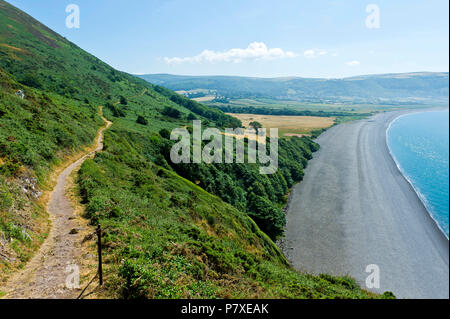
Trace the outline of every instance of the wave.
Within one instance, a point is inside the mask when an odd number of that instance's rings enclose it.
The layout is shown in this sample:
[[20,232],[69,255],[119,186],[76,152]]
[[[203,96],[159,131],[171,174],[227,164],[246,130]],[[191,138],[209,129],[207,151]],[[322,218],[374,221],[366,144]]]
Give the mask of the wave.
[[396,158],[389,146],[388,139],[389,131],[393,123],[402,117],[410,115],[420,113],[431,112],[433,111],[424,111],[422,112],[416,112],[404,114],[400,115],[395,118],[389,123],[385,133],[385,142],[390,155],[396,165],[398,169],[402,175],[407,181],[409,183],[424,206],[429,215],[435,223],[440,231],[442,232],[447,239],[449,239],[449,237],[437,220],[433,215],[432,210],[430,207],[431,206],[427,199],[414,184],[411,179],[406,173],[401,166],[399,162]]

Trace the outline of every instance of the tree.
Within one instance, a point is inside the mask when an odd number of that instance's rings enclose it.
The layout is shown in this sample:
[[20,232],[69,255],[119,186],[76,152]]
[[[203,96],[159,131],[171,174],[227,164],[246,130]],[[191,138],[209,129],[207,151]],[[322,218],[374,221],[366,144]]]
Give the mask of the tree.
[[255,130],[259,130],[257,129],[262,128],[262,124],[256,121],[253,121],[249,123],[249,126],[254,128]]
[[253,219],[256,223],[271,239],[275,240],[283,233],[283,229],[286,222],[285,216],[279,208],[274,205],[267,199],[263,197],[250,193],[248,197],[248,201],[247,206],[249,216]]
[[181,112],[178,110],[174,108],[166,106],[162,112],[162,114],[173,118],[181,118]]

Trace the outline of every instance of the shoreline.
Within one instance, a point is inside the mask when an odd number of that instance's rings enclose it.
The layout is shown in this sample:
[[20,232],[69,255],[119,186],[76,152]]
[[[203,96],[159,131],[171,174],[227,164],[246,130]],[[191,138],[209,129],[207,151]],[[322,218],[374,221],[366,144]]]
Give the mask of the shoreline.
[[406,116],[418,113],[433,112],[444,112],[450,110],[447,108],[445,109],[437,109],[429,110],[425,109],[421,111],[419,110],[402,114],[393,119],[389,124],[386,130],[386,144],[390,154],[397,167],[400,172],[411,186],[413,188],[419,199],[422,203],[425,209],[436,224],[436,225],[446,238],[449,240],[449,236],[445,232],[444,230],[435,218],[426,204],[427,200],[426,198],[417,188],[406,173],[405,173],[397,159],[393,153],[389,146],[388,139],[388,135],[392,124],[399,119]]
[[370,118],[337,125],[322,133],[316,140],[322,147],[308,163],[303,181],[293,187],[286,208],[287,223],[284,236],[278,244],[290,262],[296,269],[314,274],[327,273],[338,276],[348,275],[356,279],[359,285],[365,287],[367,265],[376,264],[380,266],[381,276],[381,288],[367,289],[379,293],[390,290],[399,298],[448,298],[448,238],[431,215],[413,186],[399,168],[387,142],[387,133],[391,123],[401,116],[413,113],[448,110],[447,107],[400,110],[375,114]]

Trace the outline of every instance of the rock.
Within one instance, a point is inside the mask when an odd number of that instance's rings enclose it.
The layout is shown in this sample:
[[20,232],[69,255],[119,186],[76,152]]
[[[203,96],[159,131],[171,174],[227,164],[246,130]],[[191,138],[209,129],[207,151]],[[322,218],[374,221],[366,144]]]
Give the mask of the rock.
[[96,256],[92,254],[88,253],[89,254],[86,254],[82,257],[85,259],[94,259]]
[[23,91],[21,90],[20,90],[16,92],[16,96],[17,96],[22,99],[26,98],[25,97],[25,95]]

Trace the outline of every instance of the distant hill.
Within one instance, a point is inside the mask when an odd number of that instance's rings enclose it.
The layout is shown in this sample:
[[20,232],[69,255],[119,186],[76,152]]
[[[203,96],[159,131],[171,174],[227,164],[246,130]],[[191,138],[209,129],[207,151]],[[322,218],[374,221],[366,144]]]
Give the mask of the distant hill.
[[165,74],[155,74],[141,75],[140,77],[152,83],[165,86],[173,90],[183,90],[187,91],[201,89],[216,91],[216,96],[232,99],[255,98],[266,98],[278,100],[289,100],[312,103],[331,103],[396,105],[407,104],[448,104],[449,88],[449,72],[443,72],[435,73],[431,72],[418,72],[412,73],[368,75],[339,79],[323,79],[294,77],[274,78],[263,78],[228,76],[185,76]]

